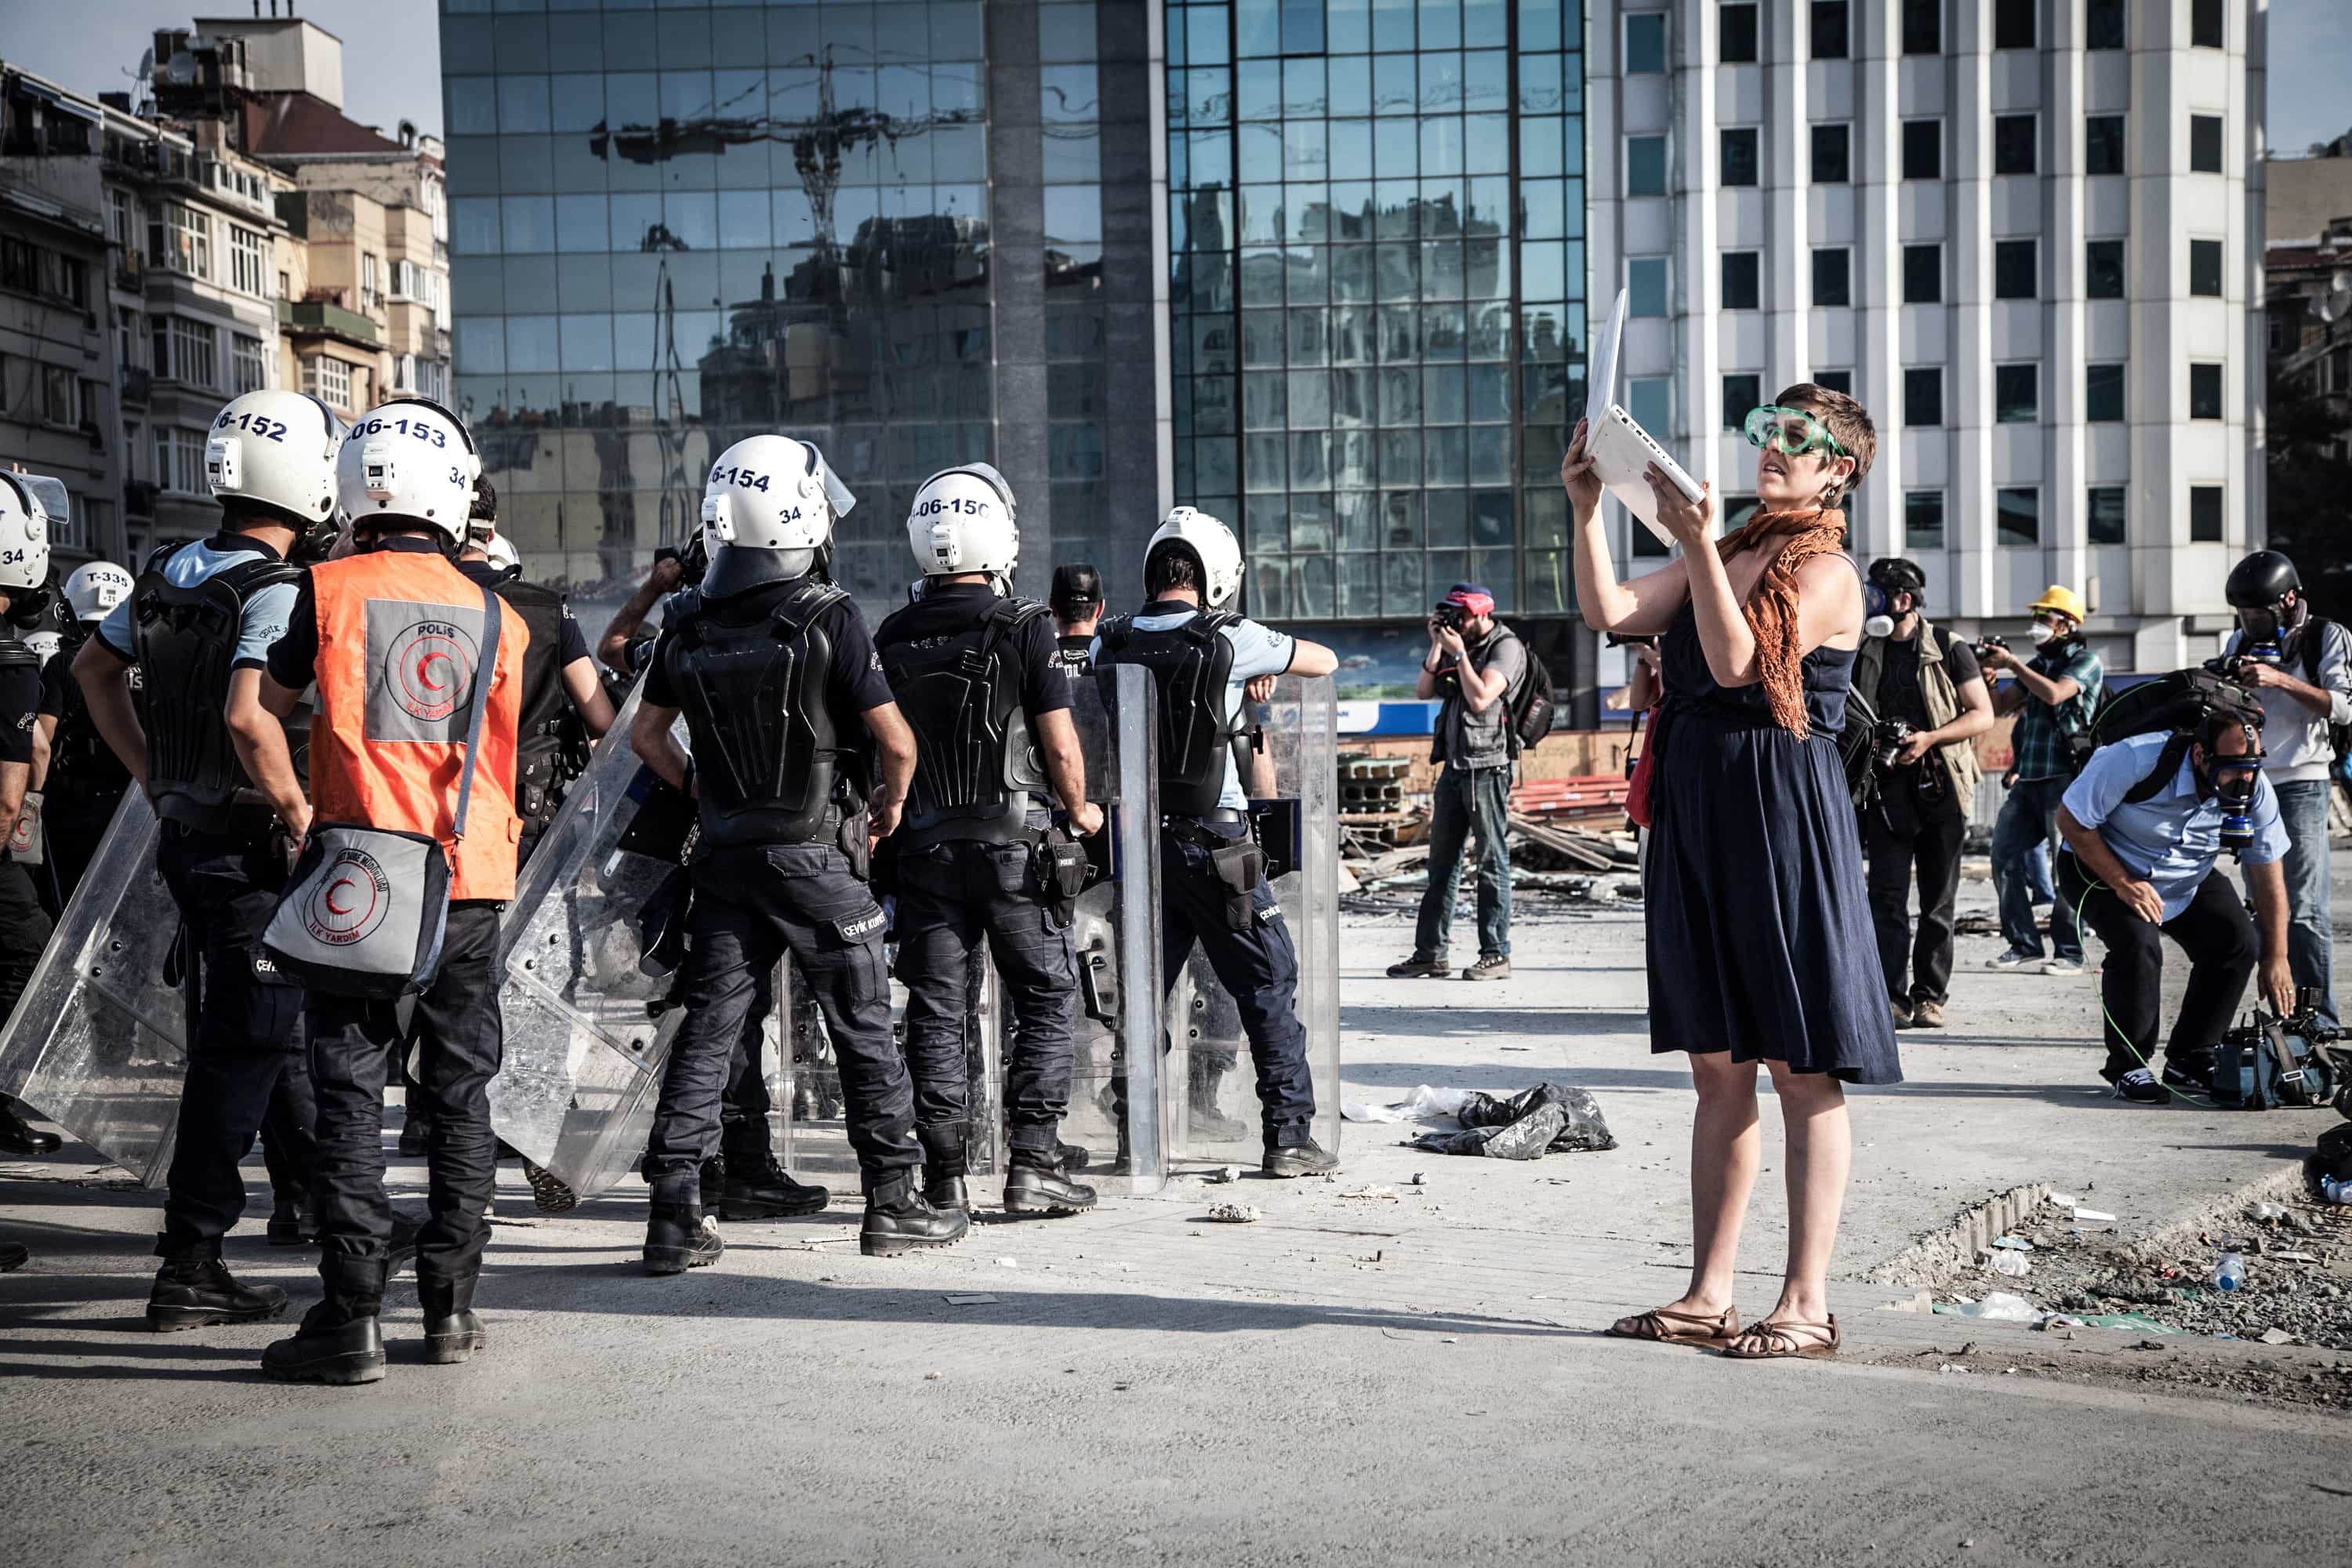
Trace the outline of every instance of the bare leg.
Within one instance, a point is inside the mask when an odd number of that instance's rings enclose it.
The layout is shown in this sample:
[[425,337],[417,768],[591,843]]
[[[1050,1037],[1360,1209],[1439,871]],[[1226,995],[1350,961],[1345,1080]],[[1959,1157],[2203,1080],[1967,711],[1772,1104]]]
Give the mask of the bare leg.
[[1727,1051],[1689,1055],[1698,1100],[1692,1137],[1692,1185],[1695,1255],[1691,1283],[1685,1294],[1662,1310],[1698,1317],[1716,1317],[1731,1306],[1738,1247],[1744,1214],[1759,1170],[1760,1136],[1756,1092],[1756,1063],[1735,1063]]
[[1821,1323],[1827,1322],[1826,1278],[1850,1172],[1852,1132],[1842,1084],[1826,1074],[1794,1074],[1777,1062],[1770,1064],[1775,1089],[1780,1100],[1786,1133],[1786,1178],[1790,1215],[1789,1252],[1782,1291],[1767,1320]]

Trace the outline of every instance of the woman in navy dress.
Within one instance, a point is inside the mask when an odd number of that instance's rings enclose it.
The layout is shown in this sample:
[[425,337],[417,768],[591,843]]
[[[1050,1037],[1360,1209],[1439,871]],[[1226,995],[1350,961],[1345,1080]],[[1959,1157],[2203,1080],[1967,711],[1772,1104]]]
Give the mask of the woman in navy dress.
[[[1694,1268],[1688,1290],[1665,1307],[1618,1321],[1608,1331],[1618,1336],[1710,1345],[1738,1359],[1833,1355],[1840,1335],[1826,1303],[1826,1276],[1848,1174],[1852,1142],[1843,1084],[1900,1081],[1895,1045],[1876,963],[1857,826],[1836,742],[1865,613],[1859,574],[1843,548],[1842,499],[1862,480],[1874,455],[1874,428],[1859,403],[1832,390],[1801,383],[1748,417],[1760,510],[1746,526],[1714,542],[1715,495],[1692,504],[1654,467],[1659,521],[1682,547],[1676,562],[1626,583],[1617,578],[1598,514],[1601,491],[1580,429],[1561,471],[1576,516],[1576,574],[1583,617],[1596,631],[1661,635],[1664,697],[1651,733],[1644,784],[1651,832],[1644,877],[1653,1052],[1687,1052],[1699,1100],[1693,1137]],[[1771,1310],[1743,1331],[1732,1298],[1738,1236],[1759,1163],[1757,1063],[1769,1068],[1786,1129],[1790,1240],[1783,1286]]]

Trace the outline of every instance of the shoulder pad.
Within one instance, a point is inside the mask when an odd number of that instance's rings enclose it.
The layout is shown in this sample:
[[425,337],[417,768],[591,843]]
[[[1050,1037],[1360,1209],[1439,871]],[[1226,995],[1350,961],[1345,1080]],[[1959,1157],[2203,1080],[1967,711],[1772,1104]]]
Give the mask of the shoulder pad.
[[509,575],[496,582],[493,586],[501,596],[518,604],[528,602],[552,607],[565,604],[565,595],[551,587],[525,580],[517,575]]
[[698,586],[677,591],[667,596],[663,602],[665,627],[676,620],[690,617],[699,613],[703,606],[703,595]]
[[1126,614],[1102,619],[1097,623],[1097,639],[1107,652],[1115,653],[1124,646],[1131,632],[1131,617]]
[[1236,613],[1223,610],[1204,610],[1197,613],[1183,629],[1204,641],[1244,618]]
[[195,541],[184,539],[166,542],[157,545],[151,551],[142,571],[159,571],[177,552]]
[[281,583],[299,584],[307,574],[307,568],[280,560],[258,557],[251,561],[229,567],[207,580],[207,584],[217,582],[231,589],[241,598],[247,598],[262,589]]

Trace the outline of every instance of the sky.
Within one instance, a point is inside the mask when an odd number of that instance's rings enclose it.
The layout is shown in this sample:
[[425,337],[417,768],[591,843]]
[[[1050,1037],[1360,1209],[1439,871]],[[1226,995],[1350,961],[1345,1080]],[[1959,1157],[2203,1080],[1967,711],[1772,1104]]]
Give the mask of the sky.
[[[85,93],[126,89],[155,27],[186,26],[194,15],[250,15],[251,0],[100,0],[95,5],[58,4],[58,0],[0,0],[0,56]],[[432,0],[300,0],[299,14],[341,37],[345,47],[345,110],[355,120],[391,131],[404,117],[430,135],[441,132],[437,9]],[[2270,0],[2268,115],[2270,146],[2291,153],[2352,130],[2352,107],[2345,89],[2352,79],[2352,0]]]

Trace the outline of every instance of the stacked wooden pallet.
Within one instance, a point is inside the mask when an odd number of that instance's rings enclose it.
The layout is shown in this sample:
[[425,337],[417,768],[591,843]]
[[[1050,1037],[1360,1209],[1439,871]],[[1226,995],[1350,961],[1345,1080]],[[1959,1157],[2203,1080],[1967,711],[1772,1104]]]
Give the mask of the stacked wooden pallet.
[[1624,815],[1629,785],[1622,776],[1597,775],[1525,782],[1514,788],[1508,806],[1513,816],[1538,819],[1622,818]]

